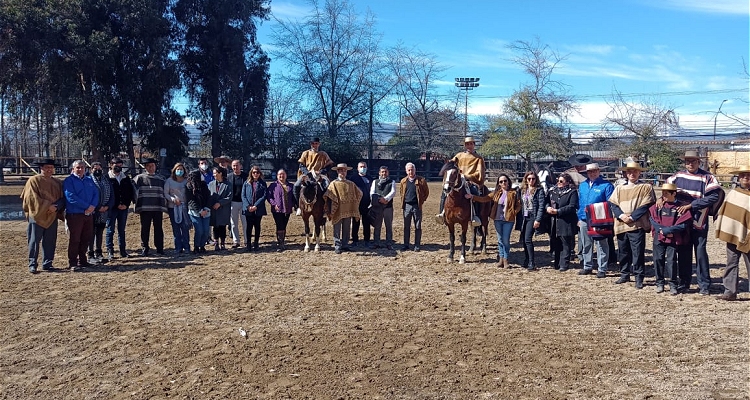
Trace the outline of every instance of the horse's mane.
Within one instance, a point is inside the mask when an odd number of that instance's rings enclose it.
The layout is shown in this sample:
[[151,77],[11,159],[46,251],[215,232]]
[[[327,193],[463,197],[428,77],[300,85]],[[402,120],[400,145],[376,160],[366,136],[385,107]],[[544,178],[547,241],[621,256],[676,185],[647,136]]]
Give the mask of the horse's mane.
[[441,168],[438,175],[441,177],[444,177],[445,172],[451,169],[456,169],[458,168],[454,160],[447,160]]

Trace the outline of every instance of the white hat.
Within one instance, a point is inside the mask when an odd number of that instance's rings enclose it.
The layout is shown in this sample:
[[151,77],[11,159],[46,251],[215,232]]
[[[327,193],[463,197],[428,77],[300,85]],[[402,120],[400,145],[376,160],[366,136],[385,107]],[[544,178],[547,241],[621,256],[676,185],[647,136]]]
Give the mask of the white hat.
[[586,171],[600,170],[598,163],[589,163],[591,164],[587,164],[585,168]]

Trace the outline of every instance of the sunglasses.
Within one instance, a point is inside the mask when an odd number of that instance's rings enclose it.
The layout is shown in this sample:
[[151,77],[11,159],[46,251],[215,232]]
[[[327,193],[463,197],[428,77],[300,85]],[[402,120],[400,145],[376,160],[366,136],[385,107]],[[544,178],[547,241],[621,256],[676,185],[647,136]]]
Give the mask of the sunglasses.
[[252,171],[252,174],[259,174],[262,172],[258,171]]
[[527,180],[532,181],[536,180],[536,178],[534,177],[528,177]]
[[508,180],[499,180],[498,183],[508,183]]
[[567,183],[567,181],[563,179],[561,179],[556,182],[560,183]]

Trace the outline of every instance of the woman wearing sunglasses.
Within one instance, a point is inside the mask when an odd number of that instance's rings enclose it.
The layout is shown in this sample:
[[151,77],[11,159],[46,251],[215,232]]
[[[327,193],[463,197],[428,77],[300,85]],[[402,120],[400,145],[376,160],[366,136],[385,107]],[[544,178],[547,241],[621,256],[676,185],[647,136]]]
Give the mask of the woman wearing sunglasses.
[[511,188],[510,178],[505,174],[501,173],[497,178],[495,191],[492,195],[492,204],[489,218],[493,219],[498,241],[498,265],[501,269],[510,267],[509,261],[510,247],[510,236],[515,222],[516,216],[521,211],[521,203],[516,191]]
[[546,206],[546,212],[551,215],[550,238],[550,246],[554,253],[554,264],[555,268],[562,272],[569,270],[569,264],[574,243],[574,238],[578,231],[577,222],[577,211],[579,203],[578,191],[571,176],[567,173],[561,173],[557,180],[556,186],[551,189]]
[[243,207],[243,213],[246,219],[245,230],[245,236],[248,242],[246,251],[259,251],[259,242],[262,217],[267,214],[265,204],[267,193],[267,186],[263,178],[261,170],[259,166],[253,165],[250,170],[247,181],[243,185],[242,195]]
[[537,175],[533,170],[525,173],[521,184],[520,193],[522,208],[521,237],[524,249],[524,260],[523,267],[531,271],[536,270],[535,255],[535,250],[533,242],[534,233],[540,231],[545,213],[545,192],[540,183]]

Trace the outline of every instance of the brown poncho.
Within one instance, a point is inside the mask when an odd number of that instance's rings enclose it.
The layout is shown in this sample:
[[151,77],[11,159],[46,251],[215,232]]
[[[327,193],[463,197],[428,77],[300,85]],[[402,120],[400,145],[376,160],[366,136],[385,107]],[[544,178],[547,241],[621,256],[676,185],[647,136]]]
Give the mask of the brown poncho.
[[57,217],[57,213],[53,212],[49,213],[49,207],[63,198],[63,190],[61,181],[53,177],[47,178],[40,174],[30,178],[27,182],[21,195],[23,210],[27,218],[32,218],[36,224],[46,229],[50,227]]
[[342,219],[352,217],[358,219],[360,218],[359,207],[359,202],[363,195],[362,191],[358,188],[354,182],[347,180],[337,180],[332,181],[323,197],[331,201],[330,208],[328,215],[329,220],[334,224],[338,223]]

